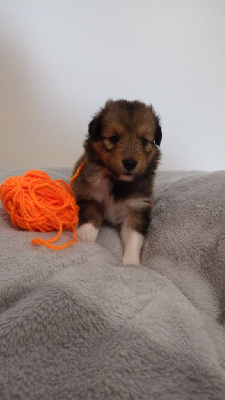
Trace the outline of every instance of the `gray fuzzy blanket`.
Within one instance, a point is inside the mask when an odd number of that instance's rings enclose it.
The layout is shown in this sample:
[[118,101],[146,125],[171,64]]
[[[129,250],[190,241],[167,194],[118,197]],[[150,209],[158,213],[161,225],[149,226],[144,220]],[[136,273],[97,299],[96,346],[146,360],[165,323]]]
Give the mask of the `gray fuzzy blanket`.
[[[0,399],[92,400],[138,400],[153,399],[172,400],[225,399],[225,172],[212,173],[190,172],[159,172],[156,179],[155,196],[155,206],[152,223],[147,236],[142,255],[142,266],[121,267],[120,261],[122,249],[117,231],[107,226],[102,227],[96,243],[91,244],[80,243],[59,252],[30,244],[33,236],[51,237],[54,233],[35,234],[14,228],[8,216],[0,205]],[[47,169],[53,179],[61,178],[68,181],[71,173],[70,169]],[[0,173],[0,184],[10,175],[22,175],[26,170],[8,170]],[[64,232],[63,241],[71,237],[71,232]]]

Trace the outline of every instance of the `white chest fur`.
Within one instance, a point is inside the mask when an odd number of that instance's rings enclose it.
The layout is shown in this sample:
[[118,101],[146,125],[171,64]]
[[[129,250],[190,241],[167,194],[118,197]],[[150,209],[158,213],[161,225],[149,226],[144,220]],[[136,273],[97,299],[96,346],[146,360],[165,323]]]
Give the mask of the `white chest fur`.
[[104,207],[105,211],[103,218],[114,225],[120,224],[126,219],[133,215],[132,214],[133,210],[139,210],[144,208],[149,204],[149,199],[145,197],[131,197],[125,200],[115,201],[112,191],[112,184],[110,180],[106,177],[99,170],[99,174],[96,174],[94,179],[92,178],[91,184],[92,188],[91,192],[94,199]]
[[114,198],[112,194],[105,205],[105,216],[104,214],[105,219],[111,223],[116,225],[121,223],[127,219],[128,219],[133,216],[133,211],[138,210],[144,209],[149,203],[149,199],[145,198],[146,197],[138,198],[132,198],[132,197],[126,200],[116,201],[115,202]]
[[92,197],[104,207],[105,210],[104,219],[113,224],[117,224],[121,223],[128,214],[128,208],[125,201],[115,201],[113,196],[111,192],[112,192],[112,184],[108,178],[99,173],[91,183],[92,187]]
[[94,176],[94,178],[92,177],[90,181],[91,193],[91,198],[92,198],[98,202],[98,203],[103,204],[108,201],[111,189],[111,185],[109,179],[102,174],[100,170],[99,173]]
[[105,203],[105,211],[104,218],[109,222],[116,225],[121,223],[125,219],[129,216],[129,207],[126,201],[115,201],[113,196],[111,195]]

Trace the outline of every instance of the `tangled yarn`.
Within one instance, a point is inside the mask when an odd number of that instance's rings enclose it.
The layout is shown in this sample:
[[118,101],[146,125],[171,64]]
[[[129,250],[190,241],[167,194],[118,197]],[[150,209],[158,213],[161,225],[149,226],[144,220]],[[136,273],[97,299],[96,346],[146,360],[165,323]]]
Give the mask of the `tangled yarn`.
[[[72,182],[78,175],[84,163],[78,169],[76,173],[72,178],[69,185],[62,180],[52,180],[46,172],[34,170],[26,172],[24,176],[20,177],[16,176],[10,177],[0,185],[0,197],[4,208],[10,216],[13,225],[29,231],[35,231],[46,232],[54,230],[58,230],[57,234],[54,238],[47,240],[36,238],[32,240],[32,244],[42,244],[48,247],[56,250],[60,250],[65,248],[77,241],[76,232],[76,226],[78,222],[78,218],[79,208],[76,202],[73,191],[71,187]],[[73,231],[73,240],[59,246],[52,245],[52,243],[58,240],[65,229]]]

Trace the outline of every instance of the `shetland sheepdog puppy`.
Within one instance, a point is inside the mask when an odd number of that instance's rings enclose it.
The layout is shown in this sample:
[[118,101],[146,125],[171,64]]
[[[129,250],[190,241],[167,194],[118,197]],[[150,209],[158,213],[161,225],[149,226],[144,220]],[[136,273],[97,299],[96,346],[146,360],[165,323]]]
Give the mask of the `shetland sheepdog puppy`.
[[108,100],[105,105],[93,118],[89,124],[88,134],[84,144],[84,153],[75,165],[74,173],[81,164],[86,161],[73,185],[73,189],[80,209],[79,214],[78,240],[95,241],[100,227],[103,221],[107,221],[119,229],[124,248],[122,260],[122,265],[135,264],[140,264],[140,258],[145,236],[150,222],[153,206],[153,194],[154,176],[160,157],[159,147],[162,137],[160,122],[152,106],[138,101]]

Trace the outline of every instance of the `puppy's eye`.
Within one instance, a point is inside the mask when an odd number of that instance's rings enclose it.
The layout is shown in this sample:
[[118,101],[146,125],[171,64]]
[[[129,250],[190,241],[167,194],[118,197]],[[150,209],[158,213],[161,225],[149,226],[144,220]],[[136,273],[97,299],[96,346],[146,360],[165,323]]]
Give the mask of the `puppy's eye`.
[[145,146],[148,144],[148,140],[147,139],[143,137],[142,139],[141,137],[141,141],[144,147]]
[[118,142],[119,140],[119,136],[117,135],[115,135],[109,138],[110,142],[114,144]]

